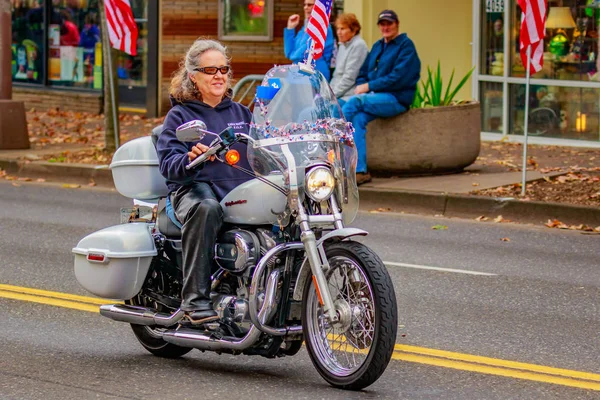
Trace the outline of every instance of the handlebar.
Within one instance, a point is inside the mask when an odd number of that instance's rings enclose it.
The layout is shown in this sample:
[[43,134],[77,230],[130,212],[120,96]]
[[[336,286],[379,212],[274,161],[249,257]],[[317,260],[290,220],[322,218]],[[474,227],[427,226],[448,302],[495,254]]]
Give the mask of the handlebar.
[[210,157],[227,148],[240,139],[247,135],[240,134],[236,134],[231,127],[228,127],[219,134],[217,139],[206,152],[200,155],[184,167],[188,170],[208,160]]
[[204,153],[199,156],[189,163],[185,168],[188,170],[207,160],[213,155],[217,153],[222,147],[222,144],[223,143],[219,142],[212,147],[211,147]]

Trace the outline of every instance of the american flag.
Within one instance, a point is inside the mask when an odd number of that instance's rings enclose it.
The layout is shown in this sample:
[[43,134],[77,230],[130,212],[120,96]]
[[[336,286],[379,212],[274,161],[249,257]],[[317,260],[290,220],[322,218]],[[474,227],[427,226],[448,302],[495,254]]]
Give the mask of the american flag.
[[316,60],[322,56],[326,40],[330,14],[333,0],[316,0],[308,22],[306,30],[308,34],[314,41],[314,46],[313,59]]
[[530,72],[534,73],[542,70],[544,45],[543,39],[545,35],[546,13],[547,0],[517,0],[522,12],[521,18],[520,39],[520,52],[524,65],[527,65],[527,48],[531,45],[531,65]]
[[105,10],[108,28],[109,37],[111,46],[133,56],[137,54],[136,46],[137,44],[138,30],[137,25],[134,19],[131,7],[129,0],[104,0]]

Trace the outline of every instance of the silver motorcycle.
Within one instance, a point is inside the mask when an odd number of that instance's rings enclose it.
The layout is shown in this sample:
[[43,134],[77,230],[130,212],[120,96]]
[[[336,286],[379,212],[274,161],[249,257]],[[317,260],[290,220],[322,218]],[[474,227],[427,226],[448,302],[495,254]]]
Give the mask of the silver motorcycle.
[[[386,267],[375,252],[351,238],[367,235],[366,231],[348,226],[355,218],[358,207],[358,191],[355,179],[356,152],[350,124],[345,121],[338,103],[325,79],[319,72],[307,73],[294,64],[271,68],[258,89],[249,134],[240,134],[228,129],[218,134],[207,131],[203,121],[192,121],[177,128],[178,139],[195,143],[208,134],[213,140],[208,151],[187,166],[193,168],[215,155],[215,160],[245,171],[252,178],[235,188],[221,201],[225,223],[216,245],[211,297],[220,320],[198,328],[182,325],[184,312],[180,310],[182,277],[181,233],[168,202],[165,180],[159,173],[155,144],[161,128],[155,129],[152,135],[128,142],[115,153],[111,165],[116,188],[123,195],[134,199],[134,207],[122,211],[122,223],[93,233],[82,239],[74,249],[76,278],[85,289],[98,296],[117,301],[100,307],[100,315],[131,324],[134,334],[145,349],[160,357],[180,357],[194,349],[232,354],[259,355],[270,358],[295,355],[305,344],[315,368],[328,383],[342,389],[359,390],[372,384],[384,373],[393,353],[397,330],[397,312],[394,288]],[[251,171],[235,165],[240,156],[230,147],[237,142],[246,142]]]

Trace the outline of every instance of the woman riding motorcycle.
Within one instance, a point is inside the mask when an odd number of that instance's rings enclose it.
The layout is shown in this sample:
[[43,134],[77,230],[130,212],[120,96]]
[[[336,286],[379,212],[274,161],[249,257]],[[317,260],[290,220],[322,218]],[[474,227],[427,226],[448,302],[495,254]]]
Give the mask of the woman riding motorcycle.
[[[252,116],[248,108],[232,101],[230,60],[223,45],[213,40],[198,39],[192,44],[171,83],[170,94],[173,107],[167,114],[157,146],[161,174],[167,179],[170,200],[176,217],[182,225],[183,273],[182,301],[181,308],[192,325],[199,325],[219,319],[210,299],[212,261],[214,257],[214,246],[223,221],[223,212],[219,203],[227,193],[251,177],[221,162],[207,162],[201,168],[185,169],[186,165],[205,152],[212,138],[208,137],[197,143],[185,143],[176,138],[176,127],[193,120],[201,120],[205,122],[209,131],[218,132],[230,127],[237,133],[247,133]],[[246,144],[237,143],[232,147],[239,151],[241,158],[238,165],[250,170],[246,156]]]

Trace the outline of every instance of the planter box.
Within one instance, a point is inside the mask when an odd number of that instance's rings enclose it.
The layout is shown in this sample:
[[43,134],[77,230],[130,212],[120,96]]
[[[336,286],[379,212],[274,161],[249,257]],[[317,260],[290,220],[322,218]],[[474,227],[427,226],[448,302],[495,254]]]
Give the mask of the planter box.
[[389,175],[390,174],[417,175],[458,172],[473,163],[480,153],[480,133],[481,129],[480,102],[473,102],[463,105],[413,109],[396,117],[376,119],[368,125],[367,140],[368,171]]

